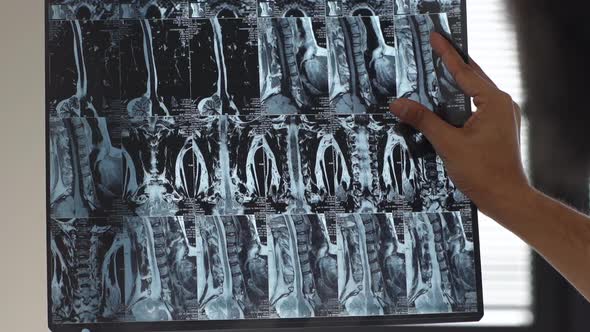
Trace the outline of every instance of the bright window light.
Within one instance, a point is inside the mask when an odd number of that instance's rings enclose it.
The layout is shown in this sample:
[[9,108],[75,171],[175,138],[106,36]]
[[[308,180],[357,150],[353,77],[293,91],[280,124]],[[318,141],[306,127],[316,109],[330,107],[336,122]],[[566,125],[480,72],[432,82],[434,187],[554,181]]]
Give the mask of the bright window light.
[[[529,325],[533,322],[532,303],[532,252],[526,244],[489,218],[480,213],[479,219],[480,229],[485,314],[484,319],[475,326],[518,326]],[[520,103],[524,100],[515,31],[504,0],[478,0],[467,2],[469,46],[470,54],[495,82],[502,89],[510,94],[516,102]],[[522,144],[525,167],[529,164],[526,159],[527,141],[526,121],[523,121],[523,139]]]
[[[531,325],[534,320],[532,308],[533,299],[532,256],[530,248],[517,237],[480,212],[479,220],[485,316],[480,323],[448,324],[449,325],[477,327],[515,327]],[[515,28],[512,22],[504,0],[479,0],[467,2],[469,54],[495,82],[500,88],[510,94],[518,104],[524,100],[519,62]],[[527,121],[523,119],[521,143],[525,167],[528,171],[527,149],[528,151],[527,132]]]

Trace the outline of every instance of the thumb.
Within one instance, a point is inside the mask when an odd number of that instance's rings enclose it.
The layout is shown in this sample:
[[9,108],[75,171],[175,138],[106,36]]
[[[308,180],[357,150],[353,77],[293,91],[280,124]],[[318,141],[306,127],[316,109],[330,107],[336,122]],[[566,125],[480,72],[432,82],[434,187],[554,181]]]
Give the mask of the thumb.
[[457,144],[458,129],[448,124],[434,113],[421,104],[408,99],[398,99],[390,105],[390,111],[399,118],[402,122],[410,125],[424,134],[434,147],[440,154],[445,155],[453,144]]

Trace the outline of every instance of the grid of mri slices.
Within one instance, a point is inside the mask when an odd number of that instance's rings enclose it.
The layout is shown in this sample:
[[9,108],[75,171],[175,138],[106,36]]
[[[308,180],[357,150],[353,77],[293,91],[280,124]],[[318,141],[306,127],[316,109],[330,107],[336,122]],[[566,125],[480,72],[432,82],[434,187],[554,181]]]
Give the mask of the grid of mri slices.
[[55,323],[83,323],[124,321],[213,320],[393,315],[478,311],[471,204],[447,177],[444,165],[421,135],[402,125],[386,111],[389,103],[399,97],[415,98],[452,122],[466,118],[466,102],[424,39],[433,30],[444,32],[463,46],[461,4],[456,1],[157,1],[53,1],[49,2],[48,45],[49,178],[51,319]]

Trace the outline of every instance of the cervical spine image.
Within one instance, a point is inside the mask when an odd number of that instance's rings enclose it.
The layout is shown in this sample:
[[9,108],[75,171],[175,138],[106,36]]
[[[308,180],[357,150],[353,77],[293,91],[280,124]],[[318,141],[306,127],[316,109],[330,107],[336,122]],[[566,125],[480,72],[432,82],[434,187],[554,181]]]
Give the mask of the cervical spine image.
[[364,116],[358,116],[338,117],[339,125],[337,132],[337,141],[340,151],[344,151],[346,164],[351,173],[351,182],[347,183],[343,181],[339,182],[339,186],[337,190],[339,202],[349,211],[354,212],[371,213],[377,211],[377,204],[380,199],[381,193],[379,189],[378,162],[376,158],[376,145],[374,132],[380,129],[377,124],[370,120],[372,117]]
[[348,315],[358,316],[384,315],[381,273],[377,258],[377,249],[374,242],[375,226],[369,221],[365,224],[360,216],[349,215],[340,222],[339,238],[342,250],[339,262],[339,298]]
[[366,316],[402,313],[406,312],[407,308],[405,301],[407,296],[406,285],[405,245],[398,239],[397,230],[403,222],[394,223],[393,216],[384,214],[362,214],[360,215],[340,215],[338,223],[338,238],[340,251],[338,256],[339,276],[339,298],[343,310],[343,314],[353,316]]
[[50,151],[49,159],[51,168],[50,177],[50,199],[51,215],[55,217],[88,217],[91,213],[103,210],[110,207],[114,199],[121,196],[121,190],[122,176],[120,167],[121,157],[121,150],[112,146],[105,118],[87,118],[73,117],[52,121],[50,125]]
[[366,24],[370,22],[370,25],[373,41],[376,45],[371,54],[371,60],[369,64],[369,68],[374,74],[372,81],[375,90],[382,95],[390,97],[396,96],[396,79],[395,64],[397,53],[395,47],[388,45],[383,34],[380,18],[374,16],[364,20]]
[[323,314],[323,310],[330,309],[330,301],[335,300],[337,291],[336,274],[336,253],[330,242],[324,219],[315,215],[283,215],[269,218],[269,267],[269,274],[270,302],[271,308],[280,318],[293,318],[312,317]]
[[134,321],[153,321],[179,319],[185,319],[188,312],[196,306],[196,278],[195,249],[187,242],[184,218],[130,218],[126,220],[129,243],[125,250],[125,264],[126,304]]
[[273,254],[270,259],[269,266],[269,271],[278,271],[270,277],[270,303],[275,309],[278,315],[283,318],[314,317],[314,312],[310,299],[313,295],[310,291],[314,291],[312,283],[311,273],[309,265],[308,248],[309,225],[302,219],[297,219],[297,227],[291,216],[284,216],[269,220],[269,224],[272,240],[268,242],[272,247]]
[[311,19],[290,17],[281,19],[265,18],[259,20],[259,50],[261,102],[269,114],[295,114],[305,111],[309,112],[311,108],[319,105],[313,101],[323,96],[327,96],[328,89],[327,66],[327,50],[318,45],[313,29]]
[[396,97],[396,62],[397,52],[392,38],[384,32],[387,27],[394,24],[392,19],[388,21],[376,16],[367,17],[354,16],[350,17],[335,17],[327,18],[329,53],[330,96],[331,107],[338,113],[365,113],[369,111],[373,112],[376,108],[388,103],[388,100]]
[[[361,17],[343,17],[341,18],[327,18],[328,30],[328,39],[330,54],[330,99],[334,108],[339,109],[345,113],[344,109],[348,109],[347,113],[364,113],[368,105],[376,104],[376,100],[372,90],[365,60],[364,54],[367,48],[366,41],[366,30]],[[341,102],[345,104],[340,106]]]
[[271,197],[271,202],[280,206],[284,205],[287,212],[295,214],[305,214],[311,212],[324,202],[328,193],[334,191],[334,176],[327,166],[331,162],[333,157],[332,153],[336,147],[330,134],[325,125],[319,119],[309,116],[280,116],[273,119],[273,127],[275,134],[270,138],[278,151],[277,156],[282,178],[277,197]]
[[200,218],[197,246],[199,271],[203,271],[198,275],[198,286],[199,310],[205,319],[218,320],[226,320],[243,319],[247,317],[253,317],[264,312],[264,305],[268,296],[268,289],[266,248],[260,242],[254,218],[246,216],[232,217],[213,216]]
[[425,213],[411,214],[405,217],[408,223],[408,232],[407,237],[411,243],[407,261],[408,299],[410,304],[415,306],[418,313],[433,313],[463,311],[467,300],[465,296],[467,292],[475,290],[475,277],[473,272],[473,243],[467,240],[459,212],[452,213]]
[[115,253],[120,251],[123,239],[115,226],[94,224],[89,219],[51,219],[51,238],[50,242],[51,254],[51,303],[54,320],[72,323],[95,323],[99,321],[107,321],[115,319],[115,315],[121,312],[122,305],[121,290],[123,285],[118,279],[118,267],[122,262],[117,260]]
[[457,92],[456,84],[442,63],[442,60],[435,55],[430,45],[430,35],[433,30],[450,36],[450,30],[447,15],[443,14],[403,16],[398,19],[396,27],[396,35],[400,57],[397,63],[398,78],[397,83],[398,97],[403,98],[409,98],[422,104],[433,111],[438,111],[448,100],[449,96]]

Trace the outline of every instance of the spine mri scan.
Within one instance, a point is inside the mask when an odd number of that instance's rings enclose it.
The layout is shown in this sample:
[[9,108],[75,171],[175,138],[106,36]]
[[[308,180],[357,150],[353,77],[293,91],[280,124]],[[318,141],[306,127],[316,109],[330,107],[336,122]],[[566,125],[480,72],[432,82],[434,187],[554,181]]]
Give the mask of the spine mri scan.
[[282,215],[269,218],[269,277],[270,303],[272,312],[280,318],[296,318],[322,316],[329,314],[338,309],[337,296],[338,285],[337,280],[337,249],[331,240],[325,219],[316,215]]
[[308,17],[286,17],[284,18],[261,18],[258,25],[260,38],[259,45],[260,84],[261,88],[260,97],[264,110],[270,114],[318,113],[327,106],[326,101],[328,90],[327,49],[319,45],[316,35],[324,24],[316,24]]
[[48,239],[50,302],[50,319],[53,324],[79,324],[123,322],[278,319],[325,317],[476,313],[481,302],[478,291],[477,225],[472,204],[449,179],[444,163],[424,136],[402,123],[386,110],[396,98],[412,98],[455,125],[470,115],[469,100],[462,95],[439,57],[433,52],[428,39],[432,30],[446,34],[461,48],[465,43],[463,5],[458,0],[181,0],[120,0],[116,1],[50,0],[48,7],[47,91],[48,147]]

